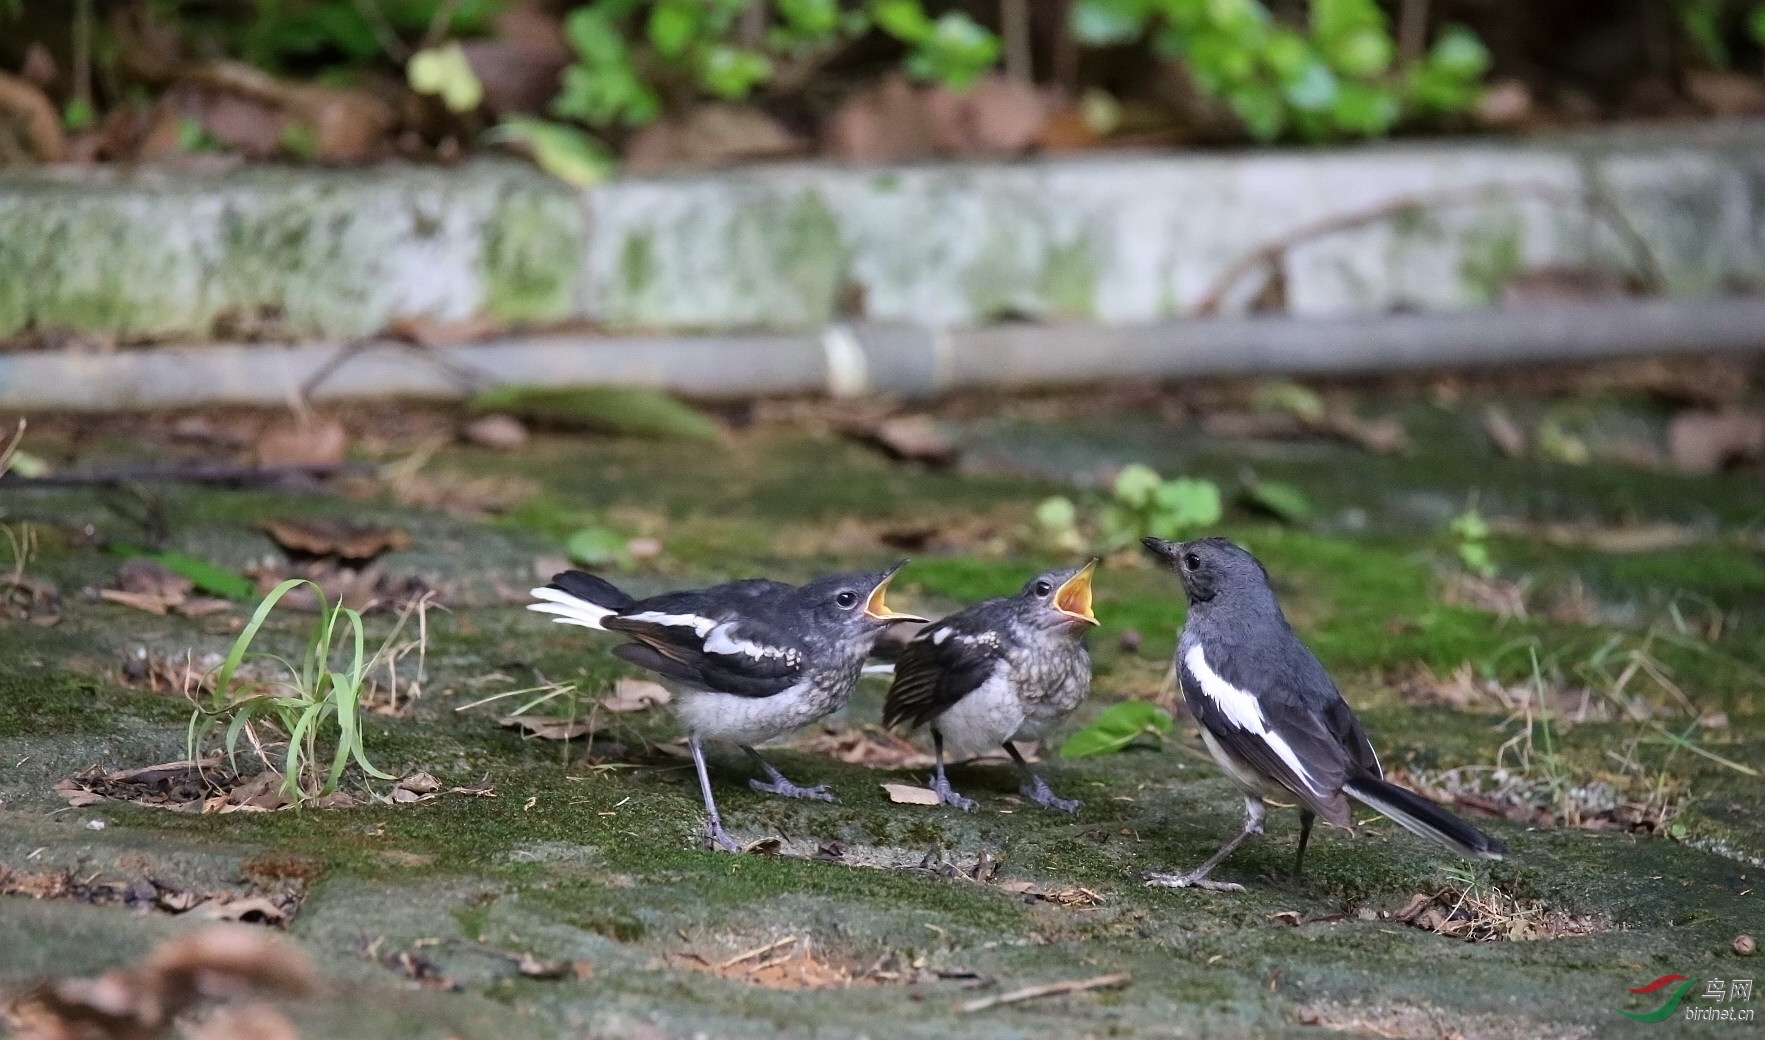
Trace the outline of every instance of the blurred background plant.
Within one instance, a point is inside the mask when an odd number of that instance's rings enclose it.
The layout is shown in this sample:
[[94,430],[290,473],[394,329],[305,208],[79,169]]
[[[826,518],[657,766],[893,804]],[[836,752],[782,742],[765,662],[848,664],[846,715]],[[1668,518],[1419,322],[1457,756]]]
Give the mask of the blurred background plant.
[[871,161],[1077,149],[1324,140],[1463,130],[1534,130],[1607,119],[1765,113],[1765,79],[1758,74],[1765,31],[1765,0],[1547,0],[1495,3],[1470,0],[532,0],[74,0],[58,4],[0,0],[0,163],[161,160],[191,154],[350,164],[394,155],[451,162],[481,144],[513,143],[568,180],[586,184],[624,164],[637,172],[813,153]]

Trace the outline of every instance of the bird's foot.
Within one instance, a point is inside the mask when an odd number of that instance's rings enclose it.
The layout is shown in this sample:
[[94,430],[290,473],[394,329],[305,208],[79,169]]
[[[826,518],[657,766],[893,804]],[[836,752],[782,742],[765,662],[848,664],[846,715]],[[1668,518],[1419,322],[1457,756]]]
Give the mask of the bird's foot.
[[715,819],[707,820],[706,829],[706,836],[714,846],[728,852],[742,852],[745,847],[726,832],[719,821]]
[[800,786],[781,776],[773,780],[749,779],[749,786],[757,792],[789,798],[833,802],[837,800],[824,784],[811,787]]
[[1236,883],[1215,881],[1193,872],[1189,874],[1177,875],[1150,873],[1145,874],[1145,884],[1149,886],[1180,888],[1194,887],[1212,891],[1229,892],[1241,892],[1245,890],[1243,885]]
[[1037,776],[1020,788],[1020,794],[1043,807],[1067,813],[1076,813],[1082,806],[1082,801],[1075,799],[1066,799],[1056,796],[1043,777]]
[[947,778],[942,775],[937,775],[932,778],[929,786],[938,796],[941,804],[955,807],[964,811],[972,811],[978,808],[978,803],[974,800],[961,795],[952,788]]

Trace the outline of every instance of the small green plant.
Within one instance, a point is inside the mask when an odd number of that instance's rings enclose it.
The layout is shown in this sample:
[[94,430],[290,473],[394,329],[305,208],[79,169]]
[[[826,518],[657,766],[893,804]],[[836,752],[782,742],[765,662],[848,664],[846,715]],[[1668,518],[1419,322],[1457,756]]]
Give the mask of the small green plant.
[[1127,700],[1112,705],[1105,709],[1088,725],[1071,735],[1059,748],[1061,758],[1075,758],[1119,752],[1144,736],[1159,744],[1174,730],[1174,721],[1166,710],[1147,701]]
[[[1095,532],[1095,547],[1105,552],[1119,549],[1146,535],[1176,540],[1218,523],[1223,515],[1223,500],[1218,486],[1212,481],[1195,478],[1164,479],[1149,467],[1135,462],[1122,468],[1114,483],[1108,500],[1099,507],[1089,525]],[[1083,551],[1093,548],[1093,541],[1085,537],[1077,506],[1064,496],[1047,499],[1037,508],[1036,519],[1043,539],[1055,547]]]
[[1482,578],[1490,578],[1495,575],[1496,569],[1488,544],[1491,531],[1486,521],[1474,507],[1452,519],[1450,531],[1455,540],[1455,550],[1459,558],[1468,570]]
[[1129,43],[1150,33],[1156,51],[1186,65],[1200,89],[1225,99],[1252,135],[1264,141],[1290,136],[1305,140],[1386,134],[1407,112],[1460,112],[1474,103],[1491,61],[1477,35],[1460,26],[1445,26],[1426,55],[1401,63],[1385,13],[1374,0],[1310,0],[1306,26],[1284,25],[1261,0],[1077,0],[1070,14],[1075,38],[1095,46]]
[[[418,658],[426,641],[426,597],[401,613],[392,631],[372,656],[367,655],[362,613],[341,603],[329,604],[321,587],[305,579],[287,579],[262,600],[220,667],[209,702],[193,710],[187,733],[187,755],[195,761],[216,729],[224,732],[222,745],[235,772],[238,743],[246,737],[267,768],[279,768],[268,755],[265,728],[276,730],[287,742],[280,766],[283,793],[299,803],[334,792],[351,760],[370,777],[389,781],[396,778],[374,767],[366,758],[361,725],[363,702],[373,675],[383,664],[391,670],[412,645],[398,642],[399,633],[414,614],[418,619]],[[299,665],[251,648],[275,605],[300,585],[310,585],[318,599],[319,615]],[[277,679],[250,678],[240,669],[248,657],[281,666],[287,674]],[[332,745],[328,767],[321,756],[326,744]]]

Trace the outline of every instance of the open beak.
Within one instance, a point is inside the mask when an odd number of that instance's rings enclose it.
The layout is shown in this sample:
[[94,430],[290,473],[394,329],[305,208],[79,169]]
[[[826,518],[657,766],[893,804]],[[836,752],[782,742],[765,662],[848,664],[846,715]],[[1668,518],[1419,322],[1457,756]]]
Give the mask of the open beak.
[[1074,575],[1063,583],[1056,592],[1053,601],[1055,607],[1063,616],[1091,625],[1099,624],[1092,610],[1092,577],[1098,561],[1093,559]]
[[874,588],[865,605],[864,612],[872,619],[883,622],[912,622],[924,623],[928,620],[916,615],[891,611],[886,602],[886,593],[888,585],[895,574],[906,564],[905,560],[891,568]]

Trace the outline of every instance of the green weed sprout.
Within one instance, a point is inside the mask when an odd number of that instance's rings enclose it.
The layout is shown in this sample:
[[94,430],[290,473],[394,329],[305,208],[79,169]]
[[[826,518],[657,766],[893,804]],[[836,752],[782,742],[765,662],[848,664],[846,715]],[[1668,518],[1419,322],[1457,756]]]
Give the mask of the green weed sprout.
[[[247,737],[266,767],[276,768],[256,730],[266,723],[287,735],[286,750],[281,766],[283,793],[298,803],[332,793],[352,759],[369,776],[384,780],[397,779],[368,762],[363,746],[361,716],[371,674],[383,664],[396,661],[407,649],[395,642],[413,613],[419,616],[419,646],[425,641],[427,597],[401,613],[392,631],[372,656],[368,655],[361,611],[327,600],[320,586],[304,578],[282,581],[258,606],[219,669],[209,704],[193,710],[187,733],[187,756],[194,762],[213,730],[224,727],[223,744],[231,767],[237,772],[236,754],[241,736]],[[281,657],[250,649],[271,611],[284,596],[301,585],[311,585],[318,599],[319,616],[298,666]],[[249,656],[279,664],[288,672],[282,679],[264,680],[242,677],[240,667]],[[333,732],[335,746],[327,769],[321,766],[320,744],[327,731]]]

